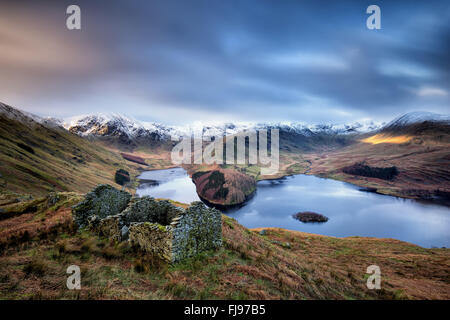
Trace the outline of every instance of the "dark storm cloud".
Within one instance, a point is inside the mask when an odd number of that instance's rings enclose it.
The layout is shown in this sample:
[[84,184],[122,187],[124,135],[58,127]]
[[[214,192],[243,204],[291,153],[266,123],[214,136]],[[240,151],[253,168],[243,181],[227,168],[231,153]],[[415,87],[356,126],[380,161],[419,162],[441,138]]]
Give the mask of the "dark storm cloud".
[[65,8],[74,1],[14,3],[1,5],[0,24],[0,48],[7,48],[0,55],[1,75],[0,99],[38,113],[64,116],[87,112],[123,112],[144,120],[159,120],[171,122],[191,121],[197,119],[220,120],[267,120],[347,121],[363,118],[389,119],[403,112],[421,110],[448,113],[450,97],[449,60],[450,45],[449,8],[448,1],[430,1],[415,5],[410,2],[376,1],[381,8],[382,30],[370,31],[365,26],[367,6],[372,3],[361,1],[240,1],[75,1],[82,9],[82,31],[65,30]]

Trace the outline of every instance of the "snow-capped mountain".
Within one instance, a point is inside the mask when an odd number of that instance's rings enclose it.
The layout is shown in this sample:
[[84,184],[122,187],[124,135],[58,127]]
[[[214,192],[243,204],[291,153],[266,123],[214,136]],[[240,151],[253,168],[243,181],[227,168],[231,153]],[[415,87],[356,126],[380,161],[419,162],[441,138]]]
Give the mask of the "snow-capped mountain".
[[63,122],[62,120],[50,117],[41,117],[31,113],[21,110],[12,107],[2,103],[0,103],[0,113],[9,119],[19,121],[24,124],[31,126],[38,124],[49,127],[63,127]]
[[414,136],[426,135],[439,136],[449,132],[450,120],[450,116],[428,112],[411,112],[398,117],[393,120],[379,130],[379,132],[389,134],[394,134],[398,135],[402,134]]
[[9,119],[19,121],[25,124],[32,125],[32,124],[41,123],[42,119],[42,118],[35,115],[12,107],[2,103],[0,103],[0,114],[4,116]]
[[66,129],[81,136],[92,136],[117,137],[124,142],[142,139],[150,139],[153,141],[170,140],[170,133],[172,129],[157,123],[143,123],[125,116],[118,114],[93,114],[91,115],[78,116],[69,119],[63,124]]
[[169,126],[154,122],[144,122],[119,114],[94,114],[78,116],[67,119],[65,121],[49,117],[41,117],[0,103],[0,113],[8,118],[32,125],[37,123],[46,126],[64,128],[81,136],[89,137],[107,137],[118,138],[120,142],[130,143],[143,141],[148,142],[161,142],[173,140],[177,140],[181,137],[194,135],[206,137],[229,135],[250,130],[277,129],[283,132],[307,137],[322,134],[332,135],[337,134],[344,134],[364,133],[381,130],[394,130],[401,127],[428,122],[442,123],[450,125],[450,116],[427,112],[411,112],[398,117],[387,124],[366,120],[349,124],[310,124],[302,122],[289,121],[281,122],[268,122],[264,123],[252,122],[202,122],[198,121],[184,126]]
[[340,134],[363,133],[376,130],[380,128],[382,124],[369,121],[338,125],[334,124],[326,124],[312,125],[301,122],[281,122],[265,123],[243,122],[227,123],[213,122],[197,122],[183,126],[168,126],[153,122],[141,122],[119,114],[94,114],[90,115],[74,117],[65,122],[64,127],[71,132],[84,136],[121,136],[130,139],[137,139],[150,137],[155,140],[159,140],[178,139],[183,136],[187,136],[196,135],[206,137],[229,135],[250,130],[275,129],[305,136],[310,136],[316,134]]
[[409,125],[428,121],[431,122],[437,122],[450,123],[450,116],[429,112],[411,112],[400,116],[388,123],[385,127],[396,127]]

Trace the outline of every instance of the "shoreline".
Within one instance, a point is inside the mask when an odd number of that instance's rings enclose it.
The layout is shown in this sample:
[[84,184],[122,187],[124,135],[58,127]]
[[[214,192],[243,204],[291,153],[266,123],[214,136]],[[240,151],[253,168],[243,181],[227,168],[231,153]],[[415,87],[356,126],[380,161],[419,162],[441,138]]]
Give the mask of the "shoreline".
[[[262,179],[256,179],[256,187],[259,181],[266,181],[279,180],[298,175],[306,175],[324,179],[329,179],[344,182],[360,188],[360,192],[366,192],[403,199],[413,200],[427,204],[432,204],[444,206],[450,208],[450,199],[446,199],[445,197],[440,197],[426,190],[416,190],[415,194],[406,195],[400,192],[396,192],[393,190],[388,190],[378,187],[369,187],[361,183],[358,184],[357,182],[350,179],[339,178],[330,174],[314,174],[310,173],[311,167],[311,162],[309,162],[310,166],[304,173],[292,173],[288,174],[281,173],[275,177],[266,177]],[[199,198],[206,203],[220,210],[228,210],[243,206],[251,199],[253,198],[257,191],[257,187],[251,195],[247,196],[243,202],[230,205],[226,205],[216,204],[205,199],[199,195]],[[188,173],[187,169],[181,166],[172,166],[162,169],[155,169],[142,171],[141,174],[146,171],[167,170],[169,169],[180,168],[184,169]],[[137,188],[141,185],[140,181],[146,179],[139,179],[136,177],[138,183],[139,183]],[[192,179],[191,175],[187,175]],[[404,192],[408,190],[403,190]],[[386,190],[386,192],[382,191]]]

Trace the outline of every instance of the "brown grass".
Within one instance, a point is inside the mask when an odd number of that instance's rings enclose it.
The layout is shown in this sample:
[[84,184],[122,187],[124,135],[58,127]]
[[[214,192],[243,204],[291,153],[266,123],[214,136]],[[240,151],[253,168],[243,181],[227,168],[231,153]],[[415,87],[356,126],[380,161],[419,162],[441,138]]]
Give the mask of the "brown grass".
[[[223,216],[223,248],[202,254],[175,265],[169,265],[134,248],[125,243],[118,243],[83,232],[78,232],[63,224],[55,225],[54,221],[65,221],[70,218],[70,213],[66,207],[55,212],[47,214],[41,224],[59,226],[54,236],[40,237],[38,231],[45,229],[38,223],[33,223],[30,215],[11,218],[10,226],[17,225],[16,230],[26,230],[30,235],[20,243],[11,243],[0,256],[0,298],[27,299],[351,299],[450,299],[449,274],[450,249],[426,249],[400,241],[389,239],[359,238],[336,238],[278,229],[267,229],[264,236],[259,234],[260,229],[248,230],[229,217]],[[66,268],[72,264],[80,266],[82,273],[82,289],[78,291],[66,290]],[[366,286],[366,267],[372,264],[380,265],[382,275],[382,290],[369,290]]]
[[[421,139],[414,139],[408,143],[398,144],[383,143],[377,144],[358,143],[339,150],[330,152],[305,154],[304,158],[311,163],[310,168],[306,173],[345,181],[364,187],[376,189],[380,193],[408,198],[425,199],[434,196],[438,190],[442,192],[450,192],[450,162],[449,143],[419,138]],[[342,169],[359,162],[363,162],[372,167],[397,167],[398,173],[393,180],[389,180],[351,175],[343,173]]]

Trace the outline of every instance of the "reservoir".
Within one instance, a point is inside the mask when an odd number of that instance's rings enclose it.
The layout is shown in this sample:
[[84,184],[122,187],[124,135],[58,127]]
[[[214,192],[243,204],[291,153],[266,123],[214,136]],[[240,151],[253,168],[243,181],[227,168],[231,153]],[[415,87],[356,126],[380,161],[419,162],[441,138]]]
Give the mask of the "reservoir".
[[[427,203],[377,194],[360,190],[360,187],[344,182],[307,175],[296,175],[274,180],[258,181],[256,194],[247,202],[240,207],[229,209],[224,213],[234,218],[241,224],[248,228],[275,227],[331,236],[342,237],[356,236],[365,237],[390,238],[406,241],[425,247],[450,247],[450,208],[439,204]],[[138,178],[144,180],[136,191],[139,196],[148,195],[157,198],[166,198],[186,203],[200,200],[196,192],[194,184],[184,169],[179,168],[143,172]],[[302,223],[291,216],[300,211],[314,211],[330,218],[326,223]]]

